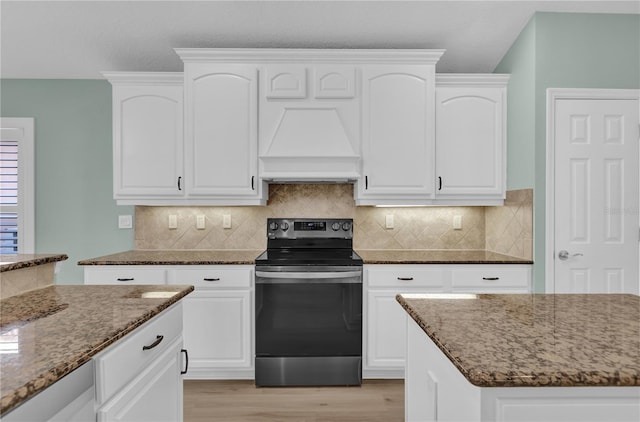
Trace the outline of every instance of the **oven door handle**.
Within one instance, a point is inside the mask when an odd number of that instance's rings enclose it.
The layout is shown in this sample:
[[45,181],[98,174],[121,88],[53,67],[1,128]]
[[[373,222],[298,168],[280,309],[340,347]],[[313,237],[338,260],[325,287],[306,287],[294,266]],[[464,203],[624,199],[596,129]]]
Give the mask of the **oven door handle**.
[[256,271],[256,284],[282,283],[293,282],[298,283],[311,282],[315,279],[334,279],[336,283],[361,283],[361,279],[362,271],[327,272],[278,272]]

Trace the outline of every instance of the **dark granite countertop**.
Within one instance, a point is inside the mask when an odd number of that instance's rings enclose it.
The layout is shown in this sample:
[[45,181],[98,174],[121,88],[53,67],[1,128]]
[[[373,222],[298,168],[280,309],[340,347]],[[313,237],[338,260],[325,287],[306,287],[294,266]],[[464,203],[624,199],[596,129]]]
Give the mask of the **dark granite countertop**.
[[411,250],[407,249],[393,249],[389,250],[355,250],[363,258],[364,264],[533,264],[532,260],[514,257],[485,250],[434,250],[426,249],[422,250],[416,249]]
[[[181,299],[193,290],[193,286],[157,285],[114,286],[60,285],[38,289],[0,300],[0,333],[6,346],[15,342],[16,353],[0,353],[0,414],[7,412],[57,381],[92,358],[96,354]],[[172,292],[171,297],[157,298],[142,297],[144,292]]]
[[256,257],[264,251],[260,250],[130,250],[96,258],[79,261],[77,265],[253,265]]
[[628,294],[539,294],[423,295],[403,294],[397,296],[397,300],[447,357],[471,383],[479,387],[556,386],[640,386],[640,296]]
[[[261,254],[263,250],[131,250],[105,256],[79,261],[77,265],[253,265],[256,257]],[[387,249],[383,250],[355,250],[363,258],[364,264],[532,264],[533,261],[484,250],[412,250]]]
[[16,255],[0,255],[0,272],[8,271],[32,267],[49,263],[67,260],[69,257],[65,254],[18,254]]

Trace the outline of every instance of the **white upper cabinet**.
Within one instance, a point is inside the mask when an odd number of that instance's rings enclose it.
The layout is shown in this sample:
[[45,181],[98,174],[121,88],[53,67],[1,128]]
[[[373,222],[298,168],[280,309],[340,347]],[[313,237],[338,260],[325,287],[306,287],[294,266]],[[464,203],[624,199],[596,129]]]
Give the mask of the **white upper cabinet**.
[[135,198],[150,200],[157,198],[181,198],[184,194],[183,183],[183,73],[172,73],[111,72],[102,74],[112,83],[113,129],[114,197],[119,204],[138,203]]
[[436,197],[439,202],[485,205],[493,205],[502,204],[506,187],[506,100],[508,75],[450,75],[436,75]]
[[258,182],[257,161],[257,106],[258,72],[255,66],[246,64],[231,64],[204,61],[192,61],[183,57],[185,63],[185,152],[188,171],[185,182],[189,197],[207,197],[213,199],[221,199],[223,203],[254,204],[260,203],[260,186]]
[[409,203],[414,204],[426,203],[434,198],[434,153],[435,131],[434,116],[435,62],[430,65],[383,65],[363,67],[363,80],[362,109],[363,147],[362,176],[358,184],[356,203],[362,205],[393,204]]
[[506,188],[506,92],[509,75],[436,75],[434,67],[445,50],[199,49],[175,49],[184,63],[184,73],[104,73],[113,85],[114,165],[114,196],[120,204],[157,205],[265,205],[269,182],[354,182],[355,205],[502,205]]

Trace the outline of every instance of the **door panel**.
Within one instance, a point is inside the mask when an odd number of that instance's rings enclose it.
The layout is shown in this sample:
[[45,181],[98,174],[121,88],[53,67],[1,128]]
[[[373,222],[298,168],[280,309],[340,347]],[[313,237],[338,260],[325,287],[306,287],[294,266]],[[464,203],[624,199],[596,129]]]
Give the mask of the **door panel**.
[[[556,103],[554,140],[555,156],[555,245],[554,257],[556,293],[638,293],[638,202],[639,192],[638,151],[638,101],[630,100],[584,99],[558,99]],[[566,251],[565,256],[560,256],[562,251]]]

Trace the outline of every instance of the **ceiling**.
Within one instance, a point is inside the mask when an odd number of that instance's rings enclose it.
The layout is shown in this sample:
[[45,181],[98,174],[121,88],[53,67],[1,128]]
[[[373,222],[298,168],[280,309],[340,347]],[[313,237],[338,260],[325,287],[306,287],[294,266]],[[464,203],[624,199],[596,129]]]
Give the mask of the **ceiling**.
[[182,63],[173,50],[178,47],[343,48],[442,48],[447,50],[437,66],[437,72],[492,72],[535,11],[603,13],[640,13],[640,0],[615,1],[611,0],[481,1],[437,1],[425,0],[403,1],[313,1],[89,1],[20,1],[0,0],[0,46],[1,56],[0,77],[5,78],[24,78],[101,79],[100,71],[182,71]]

